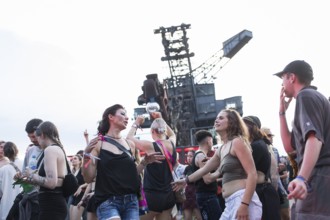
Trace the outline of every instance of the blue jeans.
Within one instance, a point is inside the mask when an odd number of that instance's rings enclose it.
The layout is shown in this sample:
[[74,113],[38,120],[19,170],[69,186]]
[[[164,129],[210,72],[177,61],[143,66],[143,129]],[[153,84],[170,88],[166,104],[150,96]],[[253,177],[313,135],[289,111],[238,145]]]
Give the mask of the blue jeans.
[[222,211],[221,207],[220,206],[219,201],[216,194],[214,193],[209,193],[205,192],[205,193],[198,192],[197,194],[196,192],[196,197],[197,203],[199,207],[202,217],[203,220],[217,220],[220,218]]
[[138,199],[136,194],[126,194],[128,195],[118,196],[110,196],[107,200],[100,204],[98,208],[97,209],[97,216],[99,220],[104,220],[109,219],[115,217],[120,218],[123,220],[134,220],[139,219],[139,214]]

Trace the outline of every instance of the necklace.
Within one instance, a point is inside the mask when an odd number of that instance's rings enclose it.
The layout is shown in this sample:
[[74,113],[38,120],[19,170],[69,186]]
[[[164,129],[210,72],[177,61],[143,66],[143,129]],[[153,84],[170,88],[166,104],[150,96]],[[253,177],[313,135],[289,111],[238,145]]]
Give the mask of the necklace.
[[121,135],[120,137],[115,137],[108,135],[104,135],[113,139],[118,139],[116,140],[122,139]]

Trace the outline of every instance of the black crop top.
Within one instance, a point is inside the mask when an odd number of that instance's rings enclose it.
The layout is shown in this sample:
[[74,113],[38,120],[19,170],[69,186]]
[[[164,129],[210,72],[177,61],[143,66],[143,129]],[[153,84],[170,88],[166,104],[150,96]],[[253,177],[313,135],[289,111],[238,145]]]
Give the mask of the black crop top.
[[[203,179],[204,178],[201,178],[195,182],[196,190],[197,193],[209,192],[210,193],[217,193],[218,185],[216,181],[212,182],[208,184],[205,183]],[[194,155],[192,163],[193,171],[194,172],[201,168],[196,166],[195,159],[196,161],[196,156],[201,153],[204,154],[202,151],[196,151],[195,155]],[[211,173],[214,172],[213,170]]]
[[260,171],[267,176],[268,173],[270,168],[271,162],[271,155],[268,149],[268,147],[266,143],[263,139],[259,139],[254,141],[251,143],[252,150],[252,153],[254,161],[256,168],[257,171]]

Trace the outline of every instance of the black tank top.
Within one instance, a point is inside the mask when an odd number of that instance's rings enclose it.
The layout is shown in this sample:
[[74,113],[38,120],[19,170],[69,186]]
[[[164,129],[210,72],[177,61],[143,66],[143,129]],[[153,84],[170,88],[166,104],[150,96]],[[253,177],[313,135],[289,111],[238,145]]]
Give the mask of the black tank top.
[[111,196],[118,195],[135,194],[139,193],[140,186],[140,182],[135,162],[124,152],[121,154],[115,154],[109,151],[105,150],[101,148],[99,158],[100,156],[97,166],[97,172],[95,190],[95,198],[96,206],[100,205],[100,204]]
[[[166,160],[164,160],[160,163],[152,163],[147,166],[144,171],[144,180],[143,184],[144,190],[149,191],[147,190],[154,191],[160,191],[167,192],[172,191],[171,184],[171,183],[173,179],[172,174],[170,171],[170,169]],[[157,144],[158,143],[153,142],[153,144],[155,152],[162,152]],[[173,153],[173,160],[176,161],[176,154],[174,150]]]
[[[197,194],[199,192],[206,192],[217,193],[217,188],[218,186],[216,181],[213,182],[209,184],[206,184],[203,179],[203,177],[195,182],[196,190]],[[200,153],[205,154],[201,151],[197,151],[194,156],[193,159],[192,164],[193,170],[194,172],[198,170],[200,168],[196,166],[195,161],[196,160],[196,156]]]
[[[46,173],[44,167],[44,151],[43,151],[38,160],[37,166],[39,170],[38,171],[38,175],[42,177],[46,177]],[[44,191],[51,192],[62,192],[62,187],[55,187],[54,189],[50,189],[42,186],[40,186],[39,191],[42,192],[46,192]],[[58,146],[58,147],[62,148],[59,146]]]
[[261,171],[262,173],[266,175],[266,179],[269,174],[270,167],[271,163],[271,156],[266,143],[263,139],[257,139],[259,140],[254,140],[251,144],[252,149],[252,153],[254,161],[256,168],[257,171]]

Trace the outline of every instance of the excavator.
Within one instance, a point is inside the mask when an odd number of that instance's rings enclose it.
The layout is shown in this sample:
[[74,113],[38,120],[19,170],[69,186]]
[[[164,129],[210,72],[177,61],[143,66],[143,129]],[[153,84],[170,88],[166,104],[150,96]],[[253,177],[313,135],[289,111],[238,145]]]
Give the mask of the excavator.
[[[252,32],[247,30],[242,31],[227,40],[223,42],[223,47],[204,62],[194,69],[191,64],[191,59],[195,54],[190,52],[188,42],[187,31],[192,25],[183,23],[179,26],[163,27],[154,30],[154,34],[161,34],[165,56],[161,57],[161,61],[167,62],[170,73],[170,77],[160,80],[157,73],[147,74],[142,86],[142,93],[137,99],[139,107],[134,109],[134,116],[141,115],[147,115],[153,111],[160,111],[164,120],[168,123],[177,135],[177,152],[181,153],[197,148],[194,137],[194,133],[202,128],[214,133],[213,126],[216,116],[221,109],[234,108],[243,116],[243,105],[241,96],[229,97],[222,100],[216,100],[214,79],[216,79],[216,75],[242,47],[252,39]],[[147,117],[143,125],[140,126],[143,128],[149,128],[152,122],[151,118]]]

